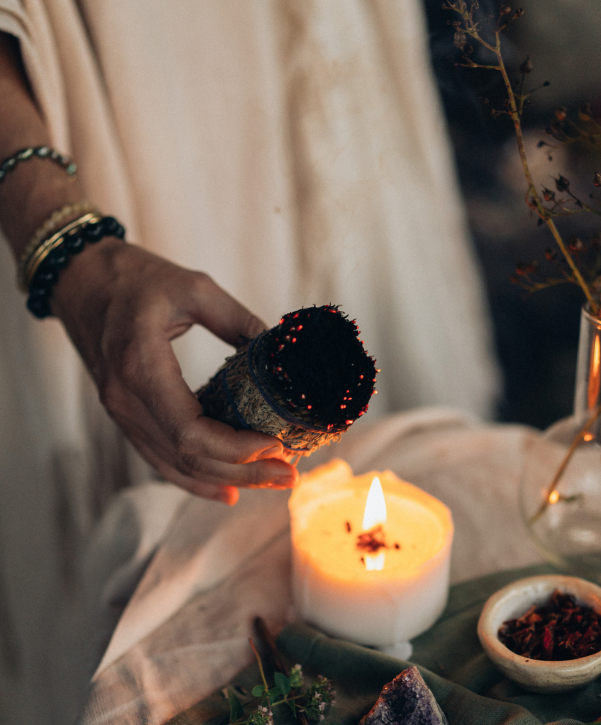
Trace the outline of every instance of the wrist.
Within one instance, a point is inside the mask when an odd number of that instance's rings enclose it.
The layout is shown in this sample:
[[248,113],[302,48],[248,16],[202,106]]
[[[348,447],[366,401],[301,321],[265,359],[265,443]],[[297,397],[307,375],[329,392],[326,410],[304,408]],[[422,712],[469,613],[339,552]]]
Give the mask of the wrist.
[[123,240],[125,235],[125,229],[114,217],[108,216],[101,217],[94,212],[89,212],[67,224],[33,250],[23,264],[20,277],[28,294],[27,307],[33,315],[41,319],[52,315],[52,297],[57,283],[65,270],[73,260],[88,249],[90,245],[94,246],[107,237],[114,237]]
[[101,239],[98,243],[90,244],[79,254],[71,259],[69,265],[61,271],[58,280],[54,286],[51,299],[51,309],[53,314],[63,321],[74,313],[78,307],[83,305],[96,308],[100,314],[109,299],[109,290],[112,284],[120,275],[121,260],[128,247],[127,242],[117,237],[111,236]]
[[0,186],[0,222],[6,236],[9,240],[14,254],[18,262],[36,230],[58,209],[70,203],[75,203],[86,199],[78,182],[67,177],[62,169],[54,164],[44,163],[44,159],[32,159],[25,163],[20,164]]

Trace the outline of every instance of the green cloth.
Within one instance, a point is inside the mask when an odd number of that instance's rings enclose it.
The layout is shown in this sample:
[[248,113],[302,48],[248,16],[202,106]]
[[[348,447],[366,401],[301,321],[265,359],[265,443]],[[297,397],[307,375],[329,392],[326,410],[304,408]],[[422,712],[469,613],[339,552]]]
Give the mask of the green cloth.
[[[322,674],[332,679],[337,692],[336,703],[330,710],[322,725],[355,725],[374,703],[384,685],[411,664],[416,664],[446,715],[450,725],[571,725],[589,723],[601,716],[601,679],[577,691],[554,695],[539,695],[528,693],[502,676],[484,654],[476,634],[477,621],[484,602],[495,591],[518,578],[553,572],[545,565],[500,573],[452,586],[448,604],[442,616],[432,628],[413,641],[414,650],[410,662],[395,659],[368,648],[331,638],[304,624],[293,624],[286,627],[278,637],[278,647],[291,664],[300,663],[307,675]],[[172,725],[216,725],[224,722],[225,701],[220,691],[171,721]],[[256,665],[241,672],[231,685],[248,690],[260,682]]]
[[552,722],[558,725],[583,725],[601,716],[601,679],[577,691],[554,695],[540,695],[529,693],[505,678],[486,657],[478,640],[476,630],[477,621],[484,602],[495,591],[518,578],[552,572],[546,565],[499,573],[452,587],[448,604],[442,616],[432,628],[413,641],[414,650],[410,662],[401,661],[364,647],[328,637],[307,625],[295,624],[285,628],[278,639],[278,647],[291,662],[302,664],[307,673],[320,673],[332,679],[337,692],[336,703],[322,725],[355,725],[363,714],[373,705],[383,686],[410,664],[416,664],[447,717],[450,725],[539,725]]

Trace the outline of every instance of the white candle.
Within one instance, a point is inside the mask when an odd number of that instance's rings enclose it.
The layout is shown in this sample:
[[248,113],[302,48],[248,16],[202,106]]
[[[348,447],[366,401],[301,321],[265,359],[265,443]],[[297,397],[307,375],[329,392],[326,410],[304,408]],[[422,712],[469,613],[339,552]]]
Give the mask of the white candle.
[[[293,591],[296,610],[301,617],[326,632],[361,644],[387,648],[406,642],[429,628],[441,614],[447,601],[453,525],[449,509],[439,501],[420,489],[399,479],[390,471],[354,477],[350,468],[344,461],[335,460],[304,475],[290,499],[293,564]],[[386,512],[377,511],[371,521],[364,521],[368,492],[375,476],[381,481]],[[382,528],[374,532],[374,525]]]

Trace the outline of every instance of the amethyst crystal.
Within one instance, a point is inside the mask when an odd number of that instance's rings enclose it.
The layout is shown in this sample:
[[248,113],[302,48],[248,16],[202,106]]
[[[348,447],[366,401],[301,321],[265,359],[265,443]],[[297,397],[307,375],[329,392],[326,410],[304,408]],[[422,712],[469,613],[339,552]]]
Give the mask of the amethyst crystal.
[[362,718],[359,725],[448,725],[448,721],[422,677],[417,667],[412,666],[402,672],[389,683],[384,686],[378,699],[369,713]]

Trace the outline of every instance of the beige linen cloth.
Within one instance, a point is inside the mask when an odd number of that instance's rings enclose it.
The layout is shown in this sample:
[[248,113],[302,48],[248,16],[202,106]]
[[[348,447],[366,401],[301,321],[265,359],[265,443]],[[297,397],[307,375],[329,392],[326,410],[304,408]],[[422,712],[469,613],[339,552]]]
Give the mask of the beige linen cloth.
[[[129,239],[186,266],[205,270],[269,324],[296,306],[335,302],[359,322],[367,346],[383,370],[371,416],[422,404],[451,405],[488,417],[498,387],[481,287],[469,242],[443,120],[430,71],[420,0],[4,0],[0,0],[0,29],[18,36],[31,86],[57,149],[74,154],[88,198],[125,223]],[[74,620],[79,593],[76,558],[115,490],[151,475],[124,442],[100,406],[78,359],[57,321],[36,322],[27,313],[14,283],[15,266],[4,243],[0,243],[0,716],[21,724],[61,722],[67,687],[54,662],[73,644],[50,636],[60,619]],[[230,350],[199,328],[175,343],[185,376],[193,388],[204,383]]]
[[[201,501],[170,487],[177,505],[168,532],[125,609],[95,675],[83,719],[84,725],[158,725],[225,683],[252,658],[248,643],[253,617],[260,613],[274,629],[290,617],[289,562],[290,552],[286,492],[248,491],[234,509]],[[310,458],[311,466],[332,456],[344,457],[358,473],[389,468],[440,498],[451,508],[456,528],[452,560],[452,582],[540,560],[522,526],[517,505],[518,478],[524,452],[536,434],[526,428],[515,426],[487,426],[453,410],[429,408],[395,416],[350,431],[341,442]],[[138,554],[107,582],[101,600],[117,600],[126,581],[125,570],[134,571]],[[111,524],[100,530],[95,544],[96,556],[114,546],[116,528]],[[124,501],[116,501],[107,521],[118,520]],[[148,496],[140,489],[126,494],[132,504],[132,495]]]

